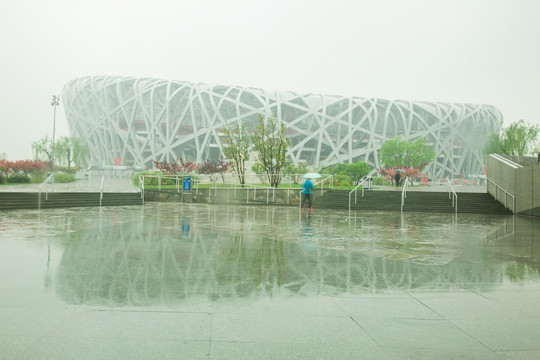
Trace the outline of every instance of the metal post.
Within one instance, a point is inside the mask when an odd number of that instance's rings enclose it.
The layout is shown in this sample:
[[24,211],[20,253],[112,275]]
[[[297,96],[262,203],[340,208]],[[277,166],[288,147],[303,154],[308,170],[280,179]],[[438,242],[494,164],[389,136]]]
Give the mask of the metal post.
[[55,124],[56,112],[56,108],[59,104],[60,96],[58,95],[53,95],[52,98],[51,105],[52,105],[54,109],[53,116],[53,126],[52,147],[51,167],[51,171],[53,170],[55,158]]

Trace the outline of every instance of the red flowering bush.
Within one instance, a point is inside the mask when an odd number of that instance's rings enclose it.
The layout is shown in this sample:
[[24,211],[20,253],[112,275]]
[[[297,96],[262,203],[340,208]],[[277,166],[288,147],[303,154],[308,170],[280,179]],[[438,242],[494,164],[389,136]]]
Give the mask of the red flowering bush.
[[10,182],[23,183],[30,182],[30,176],[37,178],[41,178],[45,169],[48,168],[48,163],[42,161],[24,160],[12,161],[4,160],[0,160],[0,173],[5,181]]

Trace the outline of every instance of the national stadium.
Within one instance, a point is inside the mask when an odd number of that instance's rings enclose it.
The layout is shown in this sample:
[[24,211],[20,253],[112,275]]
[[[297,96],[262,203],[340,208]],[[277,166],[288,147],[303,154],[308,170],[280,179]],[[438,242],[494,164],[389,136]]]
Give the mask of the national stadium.
[[380,149],[383,142],[399,135],[404,141],[423,137],[426,145],[433,148],[437,158],[422,171],[432,178],[463,176],[474,177],[484,174],[485,163],[482,150],[491,133],[498,133],[502,125],[502,113],[492,105],[396,100],[263,90],[259,88],[198,83],[183,81],[113,76],[88,76],[71,80],[62,88],[63,103],[71,136],[84,139],[88,147],[91,164],[153,167],[153,161],[193,160],[198,163],[223,158],[223,127],[231,127],[237,123],[245,123],[248,129],[255,129],[261,115],[265,121],[274,115],[286,125],[286,135],[291,141],[287,156],[293,164],[304,163],[315,169],[346,163],[364,161],[374,170],[383,167],[380,157]]

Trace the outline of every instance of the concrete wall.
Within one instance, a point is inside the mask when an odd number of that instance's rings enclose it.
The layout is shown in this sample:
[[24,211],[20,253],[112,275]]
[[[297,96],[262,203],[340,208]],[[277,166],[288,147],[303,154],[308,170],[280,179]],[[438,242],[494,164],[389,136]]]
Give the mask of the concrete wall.
[[540,216],[540,166],[536,165],[531,167],[532,177],[532,181],[531,185],[532,191],[531,195],[532,199],[532,207],[529,212],[525,213],[529,215]]
[[[537,164],[523,167],[513,162],[490,155],[488,159],[488,163],[487,176],[489,180],[487,188],[488,192],[508,208],[516,213],[540,216],[540,166]],[[515,197],[515,210],[512,198],[500,189],[500,187]],[[493,184],[497,184],[499,188]]]
[[531,166],[538,165],[538,158],[535,156],[503,156],[506,158],[522,166]]
[[504,192],[501,188],[505,190],[509,193],[515,196],[515,172],[516,168],[509,165],[509,164],[502,162],[495,157],[490,155],[487,162],[487,179],[488,177],[487,191],[496,199],[503,204],[509,209],[515,212],[513,201],[513,199]]

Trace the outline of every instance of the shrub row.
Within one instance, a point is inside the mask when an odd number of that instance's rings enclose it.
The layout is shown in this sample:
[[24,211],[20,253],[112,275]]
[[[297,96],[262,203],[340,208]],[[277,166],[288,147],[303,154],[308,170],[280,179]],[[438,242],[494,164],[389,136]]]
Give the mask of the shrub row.
[[[41,183],[46,180],[46,174],[32,174],[32,176],[18,174],[10,175],[7,179],[4,175],[0,175],[0,184],[22,184],[37,183]],[[54,178],[55,182],[62,183],[67,183],[76,181],[74,173],[55,173]]]

